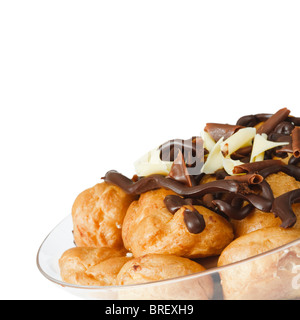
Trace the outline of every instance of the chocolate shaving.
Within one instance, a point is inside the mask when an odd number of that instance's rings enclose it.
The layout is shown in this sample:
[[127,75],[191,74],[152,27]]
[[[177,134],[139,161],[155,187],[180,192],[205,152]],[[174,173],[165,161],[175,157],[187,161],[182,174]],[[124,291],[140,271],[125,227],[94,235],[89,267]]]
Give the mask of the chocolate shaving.
[[169,174],[168,177],[169,177],[186,185],[190,187],[193,185],[187,169],[183,155],[181,151],[179,149],[178,151],[178,155],[176,159],[174,161]]
[[299,158],[300,156],[300,127],[296,127],[292,132],[292,144],[293,154],[295,158]]
[[276,142],[286,142],[289,144],[284,146],[275,148],[271,150],[267,150],[273,154],[280,155],[281,153],[285,153],[287,157],[287,153],[293,153],[292,144],[292,139],[291,135],[286,135],[282,133],[279,133],[273,132],[268,136],[268,140]]
[[253,146],[249,146],[247,147],[241,148],[233,153],[231,156],[232,159],[234,160],[238,160],[245,159],[245,157],[249,156],[249,159],[253,148]]
[[255,194],[250,190],[247,184],[231,180],[220,180],[211,182],[201,185],[190,187],[188,187],[174,180],[165,177],[161,175],[154,175],[146,177],[136,182],[134,182],[116,171],[108,171],[103,179],[108,182],[118,186],[128,194],[135,195],[139,195],[148,191],[163,188],[171,190],[181,196],[195,198],[202,198],[205,194],[230,193],[234,193],[250,203],[259,210],[269,212],[272,206],[272,201]]
[[223,137],[224,139],[225,140],[231,136],[239,130],[245,127],[237,125],[222,124],[216,123],[207,123],[205,128],[204,131],[208,132],[211,137],[217,142]]
[[184,221],[189,232],[193,234],[199,234],[204,230],[206,226],[205,221],[202,215],[194,208],[192,210],[188,208],[185,208],[184,215]]
[[274,213],[275,217],[279,217],[280,218],[282,222],[281,227],[285,228],[289,228],[294,226],[297,220],[297,218],[294,212],[293,213],[292,205],[300,202],[300,189],[297,189],[282,195],[274,200],[272,208],[272,212]]
[[225,180],[233,180],[250,184],[251,185],[258,184],[263,183],[261,182],[265,179],[262,176],[256,173],[252,173],[250,174],[234,176],[229,176],[225,177]]
[[240,174],[244,173],[248,174],[252,173],[256,173],[264,169],[265,168],[276,165],[283,165],[283,162],[280,160],[263,160],[265,161],[261,161],[250,163],[248,163],[237,166],[234,167],[233,172],[235,174]]
[[264,123],[257,131],[258,134],[264,134],[262,133],[270,134],[279,124],[287,119],[291,111],[286,108],[283,108],[277,112]]

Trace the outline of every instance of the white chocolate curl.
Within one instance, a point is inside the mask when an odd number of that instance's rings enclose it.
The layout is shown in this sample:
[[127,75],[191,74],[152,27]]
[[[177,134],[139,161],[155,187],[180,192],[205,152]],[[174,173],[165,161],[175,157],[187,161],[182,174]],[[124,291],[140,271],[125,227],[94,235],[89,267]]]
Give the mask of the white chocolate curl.
[[241,129],[226,140],[221,144],[221,151],[223,154],[225,158],[229,158],[234,152],[250,144],[254,138],[256,134],[256,129],[254,128],[245,128]]
[[244,163],[238,160],[233,160],[230,158],[224,158],[223,163],[224,170],[228,173],[226,174],[232,175],[230,176],[234,175],[233,170],[235,166],[238,166],[244,164]]
[[215,145],[209,154],[203,167],[201,172],[207,174],[213,174],[218,170],[222,169],[223,167],[223,160],[224,158],[221,151],[221,143],[222,145],[224,139],[222,137]]
[[267,139],[267,135],[265,134],[259,135],[261,134],[256,134],[253,145],[253,147],[250,162],[253,162],[260,161],[264,159],[264,155],[266,151],[280,146],[288,145],[290,143],[286,142],[278,142],[268,141]]
[[146,154],[134,163],[135,170],[137,175],[142,177],[147,176],[154,174],[157,174],[168,175],[171,169],[173,162],[162,161],[160,158],[160,150],[158,149],[154,149]]
[[204,148],[210,152],[212,151],[216,144],[216,143],[213,138],[209,135],[210,134],[204,131],[202,131],[201,136],[204,142]]

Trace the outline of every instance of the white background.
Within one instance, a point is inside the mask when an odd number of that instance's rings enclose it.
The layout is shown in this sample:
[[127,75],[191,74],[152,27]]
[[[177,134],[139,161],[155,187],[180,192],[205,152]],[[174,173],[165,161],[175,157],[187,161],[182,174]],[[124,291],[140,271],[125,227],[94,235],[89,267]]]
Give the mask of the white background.
[[199,134],[206,122],[222,122],[235,123],[240,116],[253,113],[274,112],[283,107],[291,108],[293,114],[300,116],[300,2],[287,0],[217,1],[112,0],[108,1],[50,0],[25,1],[1,0],[0,5],[0,130],[1,151],[0,164],[1,224],[0,235],[1,255],[0,272],[1,276],[0,299],[77,299],[53,284],[41,275],[36,265],[36,254],[43,239],[58,223],[70,213],[73,202],[79,193],[97,183],[108,170],[115,169],[127,175],[133,174],[133,162],[147,151],[172,138],[186,139]]

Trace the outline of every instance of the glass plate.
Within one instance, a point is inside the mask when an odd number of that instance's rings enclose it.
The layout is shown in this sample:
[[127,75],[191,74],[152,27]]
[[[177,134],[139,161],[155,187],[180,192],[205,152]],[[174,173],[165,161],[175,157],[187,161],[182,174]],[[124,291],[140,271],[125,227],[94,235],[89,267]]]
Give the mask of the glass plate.
[[75,246],[73,240],[73,227],[71,214],[63,220],[46,238],[39,249],[37,256],[37,264],[40,271],[47,279],[62,287],[72,294],[85,299],[112,300],[199,300],[210,299],[214,300],[235,299],[259,300],[300,299],[300,239],[268,252],[233,264],[218,268],[216,266],[216,258],[198,260],[206,267],[210,267],[207,271],[182,277],[149,283],[125,286],[95,287],[81,286],[69,284],[62,281],[58,264],[58,260],[65,251]]

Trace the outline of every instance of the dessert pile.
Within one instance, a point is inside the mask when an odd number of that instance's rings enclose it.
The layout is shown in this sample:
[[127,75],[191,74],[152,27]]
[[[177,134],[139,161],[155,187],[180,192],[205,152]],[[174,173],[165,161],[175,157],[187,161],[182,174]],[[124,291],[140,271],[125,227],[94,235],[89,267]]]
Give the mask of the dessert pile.
[[[234,125],[214,123],[208,123],[200,135],[187,140],[176,139],[171,140],[152,150],[135,162],[135,176],[129,178],[116,171],[108,171],[103,178],[103,182],[81,193],[76,199],[72,209],[74,242],[77,246],[65,252],[59,260],[59,264],[63,281],[81,286],[120,286],[164,280],[204,271],[205,258],[215,257],[217,266],[228,265],[276,248],[300,238],[300,147],[300,118],[292,116],[286,107],[273,114],[262,114],[243,116]],[[220,272],[223,294],[226,299],[267,299],[300,297],[300,291],[290,287],[290,281],[295,275],[289,264],[300,264],[300,248],[295,247],[294,251],[249,264]],[[189,283],[188,291],[181,282],[180,287],[168,291],[184,293],[183,299],[211,299],[214,295],[214,283],[210,276],[201,281]],[[147,297],[158,298],[153,286]],[[162,298],[170,298],[165,292]]]

